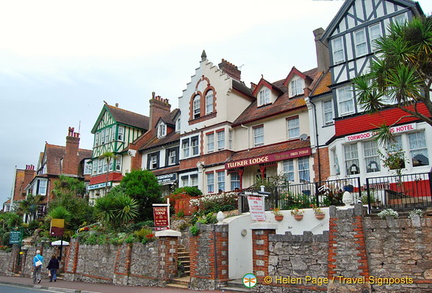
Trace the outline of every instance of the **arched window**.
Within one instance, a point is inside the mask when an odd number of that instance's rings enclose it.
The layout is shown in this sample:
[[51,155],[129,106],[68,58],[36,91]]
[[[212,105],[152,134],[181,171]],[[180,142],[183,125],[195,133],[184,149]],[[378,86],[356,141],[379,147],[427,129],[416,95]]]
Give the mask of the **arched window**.
[[200,95],[196,95],[193,100],[193,116],[194,120],[195,118],[199,118],[200,116]]
[[205,98],[206,114],[209,114],[213,112],[214,110],[214,97],[213,90],[208,90],[206,94]]

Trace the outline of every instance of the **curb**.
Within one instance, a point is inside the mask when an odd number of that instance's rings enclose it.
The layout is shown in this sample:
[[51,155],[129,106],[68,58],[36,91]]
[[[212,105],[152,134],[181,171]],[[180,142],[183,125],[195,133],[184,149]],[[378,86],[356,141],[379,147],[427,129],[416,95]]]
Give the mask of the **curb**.
[[86,291],[75,289],[64,288],[58,287],[52,287],[41,285],[36,285],[20,284],[2,281],[0,281],[0,284],[16,287],[31,288],[37,289],[48,290],[56,292],[75,293],[100,293],[102,292],[90,291]]

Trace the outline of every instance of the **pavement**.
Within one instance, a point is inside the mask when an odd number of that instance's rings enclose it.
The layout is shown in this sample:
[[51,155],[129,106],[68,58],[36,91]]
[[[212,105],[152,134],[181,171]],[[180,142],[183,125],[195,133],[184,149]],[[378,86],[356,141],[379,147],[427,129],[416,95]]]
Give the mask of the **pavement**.
[[[223,292],[222,290],[200,291],[184,289],[161,287],[126,286],[123,286],[111,284],[107,284],[66,281],[59,279],[55,282],[51,282],[47,279],[42,279],[41,283],[37,284],[33,284],[33,279],[28,277],[4,276],[0,275],[0,284],[10,285],[29,288],[50,290],[55,292],[78,293],[136,293],[140,292],[153,293],[183,293],[191,291],[202,293],[219,293]],[[228,293],[228,291],[224,292]]]

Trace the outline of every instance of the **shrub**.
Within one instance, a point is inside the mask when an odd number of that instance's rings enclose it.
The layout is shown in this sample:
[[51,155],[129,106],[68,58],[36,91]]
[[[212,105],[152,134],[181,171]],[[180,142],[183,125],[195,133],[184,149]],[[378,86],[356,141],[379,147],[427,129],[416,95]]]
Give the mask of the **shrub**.
[[233,193],[224,193],[220,194],[209,195],[199,198],[191,200],[191,205],[198,206],[200,211],[207,213],[211,212],[212,213],[216,213],[220,211],[226,211],[233,210],[237,209],[237,194]]
[[399,216],[398,212],[393,210],[394,209],[386,209],[377,214],[379,215],[378,216],[382,219],[386,219],[384,218],[391,217],[398,218]]

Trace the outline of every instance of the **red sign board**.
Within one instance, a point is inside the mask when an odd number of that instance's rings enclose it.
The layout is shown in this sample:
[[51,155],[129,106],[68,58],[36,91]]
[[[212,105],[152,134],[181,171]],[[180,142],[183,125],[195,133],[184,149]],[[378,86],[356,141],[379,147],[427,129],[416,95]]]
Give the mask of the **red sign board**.
[[166,206],[159,206],[157,207],[153,207],[154,223],[154,224],[157,228],[158,226],[161,227],[161,226],[165,227],[169,226],[168,217],[169,217],[168,208],[170,207]]

